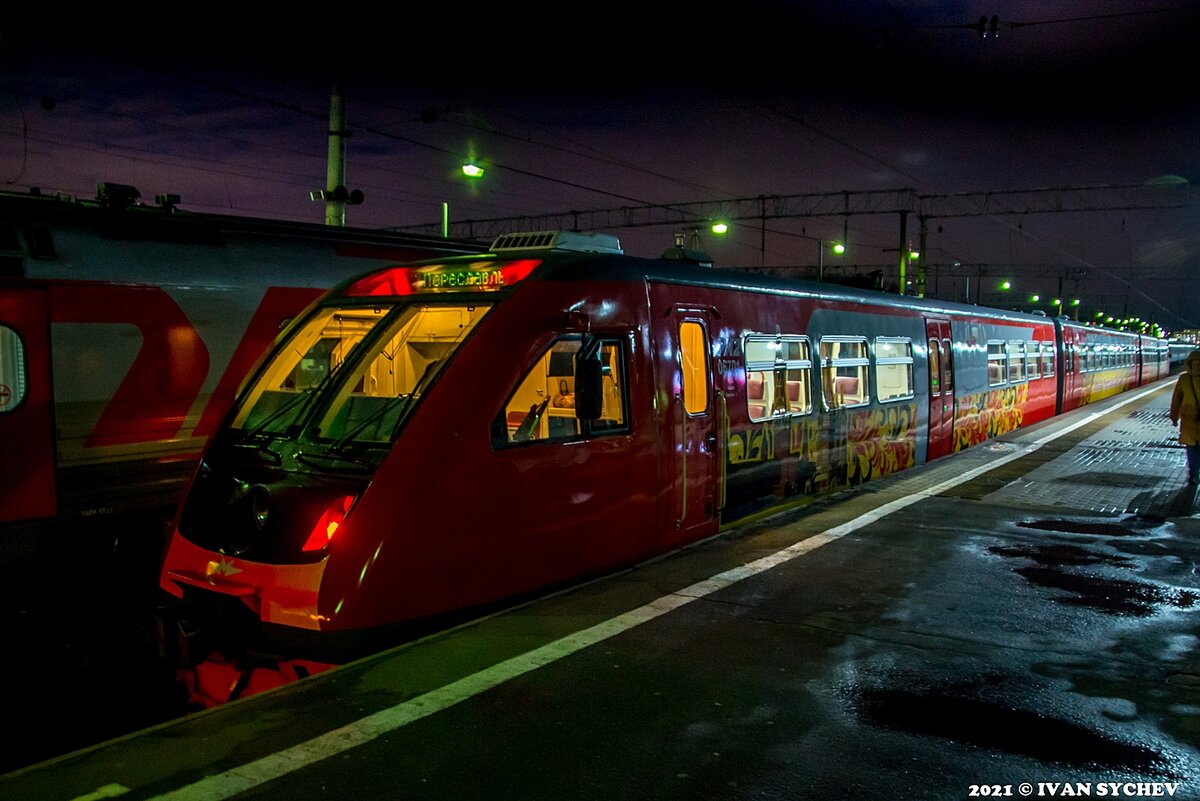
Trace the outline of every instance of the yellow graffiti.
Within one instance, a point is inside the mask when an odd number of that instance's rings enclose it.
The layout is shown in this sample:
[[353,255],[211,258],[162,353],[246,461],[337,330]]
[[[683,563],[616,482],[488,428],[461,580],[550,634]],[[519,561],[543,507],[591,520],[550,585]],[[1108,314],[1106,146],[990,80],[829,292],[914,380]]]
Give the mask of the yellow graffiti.
[[[890,404],[884,407],[842,411],[831,415],[799,417],[775,420],[738,431],[726,429],[726,457],[729,465],[771,461],[785,456],[813,466],[824,484],[856,483],[896,472],[915,465],[917,408],[914,404]],[[788,453],[781,452],[786,445]]]
[[955,450],[962,450],[1018,428],[1022,425],[1028,394],[1028,383],[1015,385],[957,398],[954,428]]

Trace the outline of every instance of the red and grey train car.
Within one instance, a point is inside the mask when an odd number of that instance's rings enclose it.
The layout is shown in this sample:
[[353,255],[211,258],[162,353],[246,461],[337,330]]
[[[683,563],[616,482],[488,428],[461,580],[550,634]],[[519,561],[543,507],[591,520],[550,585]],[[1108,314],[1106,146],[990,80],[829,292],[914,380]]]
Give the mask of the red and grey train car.
[[[1140,340],[1035,316],[718,270],[677,261],[630,258],[592,238],[576,253],[562,236],[547,234],[499,240],[492,253],[381,269],[345,282],[294,322],[247,386],[200,463],[165,556],[161,587],[188,600],[224,598],[262,629],[316,655],[324,645],[492,604],[617,569],[711,535],[724,525],[816,493],[854,485],[954,452],[1155,376],[1117,359],[1092,361],[1092,353]],[[1063,331],[1087,358],[1083,380],[1063,358]],[[537,240],[560,245],[558,250],[524,247]]]
[[186,212],[166,198],[159,207],[138,204],[136,189],[105,184],[97,200],[13,193],[0,194],[0,450],[5,462],[0,490],[0,550],[6,565],[25,562],[41,538],[58,549],[54,534],[67,526],[95,530],[102,521],[151,512],[169,522],[208,437],[218,428],[242,381],[285,323],[337,282],[377,265],[485,249],[476,243]]

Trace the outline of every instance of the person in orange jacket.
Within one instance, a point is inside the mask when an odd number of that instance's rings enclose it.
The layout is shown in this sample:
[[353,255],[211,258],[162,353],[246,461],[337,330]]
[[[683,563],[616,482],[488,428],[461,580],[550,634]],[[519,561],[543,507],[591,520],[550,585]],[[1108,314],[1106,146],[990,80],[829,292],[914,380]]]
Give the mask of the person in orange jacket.
[[1188,484],[1195,485],[1200,477],[1200,350],[1195,350],[1188,354],[1185,361],[1185,372],[1179,376],[1173,391],[1169,413],[1172,424],[1180,426],[1179,441],[1185,448],[1188,470]]

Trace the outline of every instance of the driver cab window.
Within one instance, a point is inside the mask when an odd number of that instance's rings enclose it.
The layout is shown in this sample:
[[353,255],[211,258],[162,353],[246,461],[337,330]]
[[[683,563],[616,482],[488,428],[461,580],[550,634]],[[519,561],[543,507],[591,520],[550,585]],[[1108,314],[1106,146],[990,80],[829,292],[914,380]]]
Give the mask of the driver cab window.
[[493,446],[500,447],[529,442],[568,441],[604,434],[628,431],[626,373],[624,352],[620,340],[601,340],[599,352],[602,368],[602,393],[600,418],[593,420],[579,420],[575,414],[575,362],[582,345],[581,337],[558,339],[542,353],[522,379],[511,397],[493,423],[492,434]]

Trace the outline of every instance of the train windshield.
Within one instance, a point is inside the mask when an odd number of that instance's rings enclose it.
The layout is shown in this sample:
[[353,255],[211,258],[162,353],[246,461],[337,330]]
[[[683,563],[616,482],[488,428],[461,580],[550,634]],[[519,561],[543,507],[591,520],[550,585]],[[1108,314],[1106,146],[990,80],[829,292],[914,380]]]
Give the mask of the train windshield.
[[322,408],[314,434],[335,443],[389,443],[408,409],[430,385],[446,361],[491,306],[487,305],[384,304],[370,307],[328,307],[321,310],[294,331],[242,398],[231,427],[255,434],[285,434],[304,423],[310,409]]

